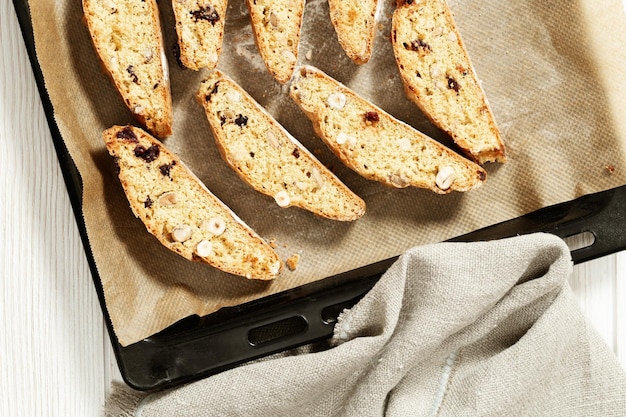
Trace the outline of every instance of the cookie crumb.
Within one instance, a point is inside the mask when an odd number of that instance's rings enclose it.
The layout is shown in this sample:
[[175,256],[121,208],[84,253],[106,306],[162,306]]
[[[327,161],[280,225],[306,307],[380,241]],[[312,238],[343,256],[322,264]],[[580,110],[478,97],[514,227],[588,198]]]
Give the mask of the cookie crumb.
[[276,243],[276,238],[271,238],[268,243],[272,249],[276,249],[278,246],[277,241]]
[[606,172],[610,175],[614,174],[614,173],[616,169],[614,165],[610,164],[606,166],[605,167]]
[[286,260],[285,264],[286,264],[290,271],[294,271],[297,267],[300,257],[300,255],[298,254],[294,254]]

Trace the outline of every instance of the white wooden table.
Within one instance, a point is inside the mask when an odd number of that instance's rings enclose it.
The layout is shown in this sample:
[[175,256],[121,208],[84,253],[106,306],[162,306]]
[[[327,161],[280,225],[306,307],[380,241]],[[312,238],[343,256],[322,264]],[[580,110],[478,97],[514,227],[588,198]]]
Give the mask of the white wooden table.
[[[0,292],[2,303],[0,309],[0,416],[101,416],[104,401],[113,380],[121,381],[108,339],[102,316],[55,152],[11,0],[1,0],[0,5],[0,193]],[[626,251],[576,266],[571,283],[589,320],[619,357],[622,366],[626,367]]]

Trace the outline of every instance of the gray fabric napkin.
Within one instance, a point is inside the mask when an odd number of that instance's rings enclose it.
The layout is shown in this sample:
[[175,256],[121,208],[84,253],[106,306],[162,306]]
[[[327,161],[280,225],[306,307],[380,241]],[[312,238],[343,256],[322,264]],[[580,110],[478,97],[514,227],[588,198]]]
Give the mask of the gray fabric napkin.
[[168,416],[428,416],[626,416],[626,375],[613,354],[585,319],[567,282],[571,269],[570,253],[564,242],[553,235],[533,234],[493,242],[443,243],[413,248],[400,257],[375,286],[355,307],[341,314],[329,347],[320,351],[311,346],[239,367],[179,388],[146,396],[118,387],[107,403],[107,416]]

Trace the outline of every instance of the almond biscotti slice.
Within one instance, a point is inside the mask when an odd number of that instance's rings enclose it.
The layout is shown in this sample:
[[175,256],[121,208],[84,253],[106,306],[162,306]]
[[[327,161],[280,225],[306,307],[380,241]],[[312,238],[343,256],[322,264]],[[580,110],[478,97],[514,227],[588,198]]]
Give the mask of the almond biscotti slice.
[[443,0],[397,0],[397,6],[392,18],[392,26],[391,37],[394,53],[407,96],[414,102],[433,123],[450,135],[455,142],[470,158],[481,164],[488,162],[506,162],[505,147],[484,93],[480,85],[447,3]]
[[244,90],[230,78],[216,70],[207,79],[202,82],[197,95],[198,102],[203,106],[216,142],[223,158],[242,179],[256,190],[275,199],[280,207],[296,206],[310,211],[319,216],[340,221],[351,221],[360,218],[365,212],[365,203],[345,185],[277,122],[273,117]]
[[403,123],[314,67],[306,66],[297,69],[290,86],[290,95],[312,122],[316,132],[343,163],[367,179],[378,181],[389,186],[399,188],[410,186],[428,189],[441,194],[457,191],[466,191],[481,185],[486,178],[486,172],[478,165],[462,157],[431,138]]
[[341,0],[328,0],[330,12],[330,18],[337,34],[338,40],[348,57],[357,64],[363,64],[368,62],[371,55],[374,39],[376,32],[376,13],[378,0],[349,1]]
[[173,118],[168,66],[165,56],[159,14],[155,0],[83,0],[84,17],[97,53],[106,71],[110,76],[126,104],[139,122],[158,138],[165,138],[171,134]]
[[305,0],[247,0],[251,22],[259,52],[270,74],[281,83],[287,82],[292,75],[298,60],[298,52],[302,22],[305,4]]
[[176,22],[176,29],[180,54],[179,59],[184,66],[196,71],[202,68],[213,69],[217,65],[222,48],[222,43],[224,32],[224,23],[227,5],[227,0],[172,0],[172,5]]
[[206,263],[226,272],[254,279],[266,280],[274,278],[280,272],[282,264],[274,250],[235,215],[230,209],[208,190],[190,170],[158,141],[141,129],[130,126],[114,126],[103,132],[104,141],[118,168],[118,175],[133,212],[145,225],[148,231],[152,234],[166,247],[187,259]]

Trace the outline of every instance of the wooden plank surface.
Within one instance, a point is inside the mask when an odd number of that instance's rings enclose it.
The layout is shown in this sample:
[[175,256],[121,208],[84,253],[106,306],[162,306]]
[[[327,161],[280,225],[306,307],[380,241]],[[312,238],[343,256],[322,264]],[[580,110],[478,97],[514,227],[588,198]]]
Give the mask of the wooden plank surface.
[[[120,380],[70,205],[12,4],[9,0],[0,2],[0,157],[0,188],[4,196],[0,200],[0,267],[2,304],[0,310],[0,416],[102,416],[102,408],[112,380]],[[626,368],[626,253],[622,252],[577,266],[570,281],[582,308],[592,324],[617,355],[622,365]]]
[[11,1],[1,1],[0,6],[0,152],[1,188],[5,197],[0,199],[0,256],[0,267],[2,303],[0,310],[0,376],[0,416],[100,416],[106,390],[110,382],[104,377],[105,357],[105,336],[102,317],[49,132]]

